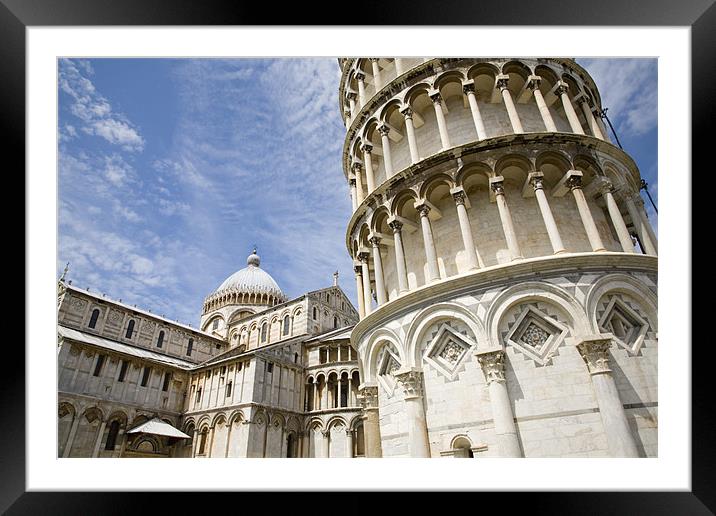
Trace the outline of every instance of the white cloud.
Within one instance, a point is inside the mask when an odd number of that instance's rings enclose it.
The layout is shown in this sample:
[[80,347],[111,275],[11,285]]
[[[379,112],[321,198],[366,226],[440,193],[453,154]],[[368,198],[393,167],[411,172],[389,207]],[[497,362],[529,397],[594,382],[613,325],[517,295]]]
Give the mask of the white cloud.
[[637,136],[645,133],[656,127],[658,119],[658,110],[656,60],[652,59],[579,59],[578,63],[584,67],[594,79],[601,95],[602,106],[608,108],[607,114],[617,130],[618,135],[622,133]]
[[84,123],[81,128],[86,134],[95,135],[103,138],[111,144],[119,145],[124,149],[130,151],[139,151],[143,150],[145,142],[137,129],[121,113],[114,113],[108,100],[99,93],[92,82],[82,75],[82,71],[90,76],[93,72],[89,61],[61,59],[59,65],[59,88],[72,98],[72,103],[69,108],[71,113]]

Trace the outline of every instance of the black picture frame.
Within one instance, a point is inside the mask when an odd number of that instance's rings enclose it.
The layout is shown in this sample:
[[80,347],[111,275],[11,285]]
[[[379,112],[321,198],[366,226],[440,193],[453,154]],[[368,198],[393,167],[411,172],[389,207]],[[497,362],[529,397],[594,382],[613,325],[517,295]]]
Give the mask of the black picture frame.
[[[0,0],[0,53],[3,72],[2,119],[6,132],[4,141],[5,157],[15,156],[17,165],[15,171],[25,169],[25,88],[26,28],[30,26],[177,25],[293,25],[301,21],[317,26],[316,15],[323,11],[327,16],[320,24],[339,26],[355,17],[355,12],[342,12],[339,4],[280,3],[250,2],[166,0]],[[512,25],[691,26],[691,55],[692,136],[709,136],[714,122],[714,87],[716,80],[716,8],[713,0],[652,0],[648,2],[632,2],[621,0],[544,0],[533,2],[484,3],[467,0],[431,4],[418,0],[403,4],[368,1],[361,2],[361,11],[374,14],[369,21],[383,25]],[[711,345],[691,346],[692,335],[686,335],[682,342],[669,344],[692,348],[692,490],[688,492],[481,493],[470,510],[489,510],[489,501],[498,502],[505,509],[523,504],[533,513],[708,514],[716,512],[716,491],[714,487],[713,445],[710,396],[713,389],[706,369],[711,367]],[[2,436],[0,440],[0,509],[10,514],[85,514],[121,514],[146,512],[151,495],[144,493],[25,493],[25,357],[23,348],[6,346],[4,353],[5,363],[13,366],[4,368],[0,400],[3,411]],[[692,144],[692,169],[713,174],[713,164],[706,161],[712,145]],[[189,496],[181,492],[162,498],[163,513],[174,507],[184,514]],[[357,509],[359,505],[370,510],[370,505],[353,503],[359,493],[351,493],[342,502]],[[226,497],[213,494],[211,506],[220,507]],[[294,495],[296,507],[305,506],[306,497]],[[660,171],[690,175],[691,171]],[[401,505],[410,501],[401,496]],[[32,272],[24,267],[25,277]],[[410,497],[420,503],[422,497]]]

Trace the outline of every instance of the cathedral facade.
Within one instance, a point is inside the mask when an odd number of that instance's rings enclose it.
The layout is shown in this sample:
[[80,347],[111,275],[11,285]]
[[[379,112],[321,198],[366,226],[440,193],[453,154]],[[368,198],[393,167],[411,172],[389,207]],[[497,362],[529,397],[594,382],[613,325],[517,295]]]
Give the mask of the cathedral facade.
[[355,310],[335,278],[332,286],[289,300],[252,252],[245,267],[232,275],[205,299],[198,330],[76,288],[61,278],[58,303],[58,457],[655,457],[658,443],[657,348],[657,241],[639,196],[640,173],[632,158],[611,142],[602,121],[600,95],[590,75],[572,59],[432,58],[340,58],[339,106],[347,126],[342,159],[353,207],[344,242],[354,261],[359,310]]

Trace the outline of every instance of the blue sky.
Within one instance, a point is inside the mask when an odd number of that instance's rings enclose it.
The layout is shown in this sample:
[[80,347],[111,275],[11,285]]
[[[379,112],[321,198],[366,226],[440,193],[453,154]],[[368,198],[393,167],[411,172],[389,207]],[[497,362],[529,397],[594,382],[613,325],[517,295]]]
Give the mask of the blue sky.
[[[290,298],[332,284],[332,271],[340,270],[340,284],[356,304],[352,265],[343,241],[352,206],[340,159],[345,131],[337,104],[339,70],[336,58],[304,59],[75,59],[58,61],[59,139],[59,226],[58,277],[69,260],[72,283],[196,327],[203,299],[229,275],[242,267],[255,243],[265,268]],[[657,63],[655,59],[577,59],[594,77],[624,149],[634,158],[657,201]],[[647,199],[649,217],[656,227],[656,219]]]

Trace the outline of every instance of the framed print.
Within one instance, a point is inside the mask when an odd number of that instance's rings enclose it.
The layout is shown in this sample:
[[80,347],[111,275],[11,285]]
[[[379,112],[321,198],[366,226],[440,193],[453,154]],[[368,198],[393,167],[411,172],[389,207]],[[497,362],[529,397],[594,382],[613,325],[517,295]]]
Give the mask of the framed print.
[[[26,349],[6,368],[3,506],[9,513],[131,509],[128,491],[166,491],[166,500],[182,491],[530,491],[564,507],[628,511],[709,513],[716,504],[707,479],[710,451],[704,347],[691,347],[690,166],[704,171],[706,146],[690,146],[691,136],[708,133],[715,8],[708,2],[638,6],[581,3],[578,10],[551,1],[516,12],[458,3],[437,10],[389,12],[368,26],[260,26],[267,13],[255,5],[242,13],[189,2],[95,5],[2,1],[9,151],[22,156],[27,184]],[[289,6],[272,23],[297,23]],[[474,458],[472,462],[427,459]]]

